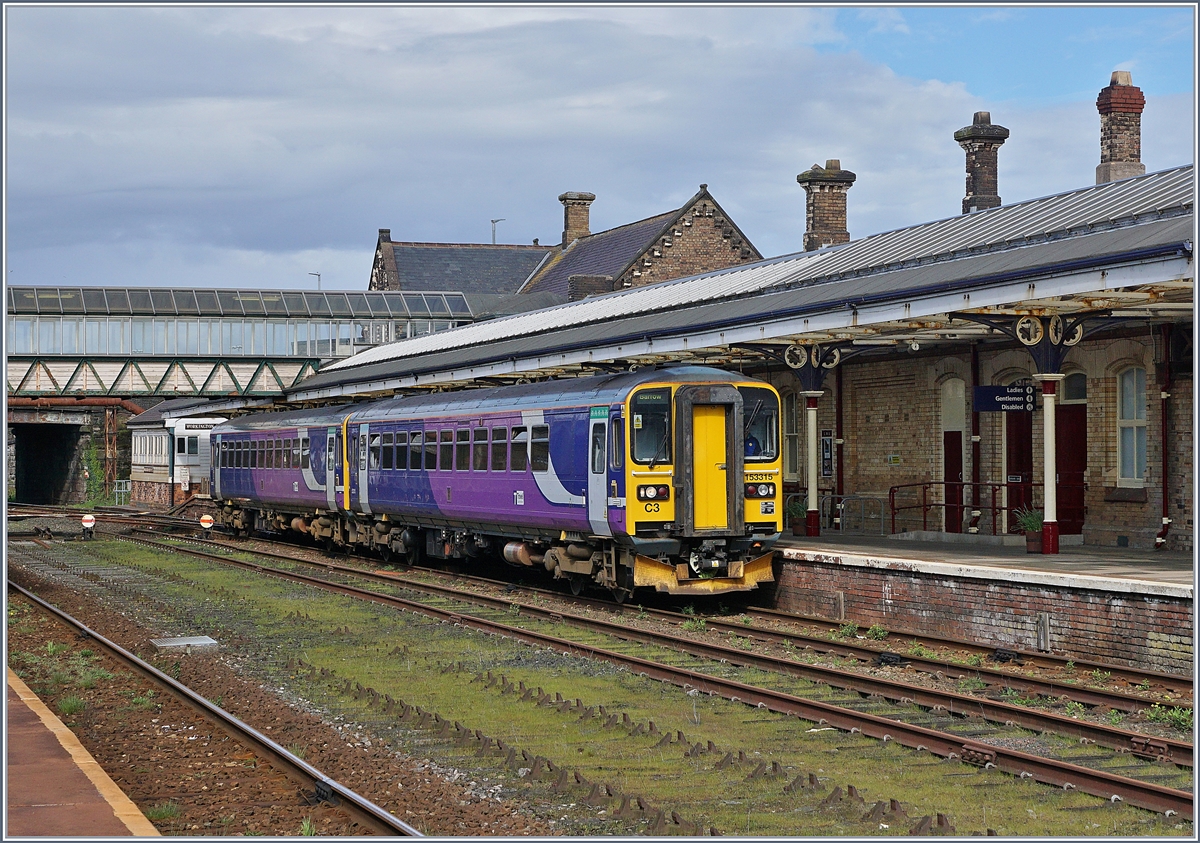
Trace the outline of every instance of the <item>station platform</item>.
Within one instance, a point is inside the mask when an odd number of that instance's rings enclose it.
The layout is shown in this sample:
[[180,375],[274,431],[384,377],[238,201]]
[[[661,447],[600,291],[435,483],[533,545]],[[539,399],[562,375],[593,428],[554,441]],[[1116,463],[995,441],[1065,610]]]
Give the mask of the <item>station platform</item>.
[[6,779],[7,797],[4,840],[28,837],[105,837],[160,836],[158,831],[102,769],[73,734],[25,684],[11,669],[7,671],[7,757]]
[[786,558],[803,558],[802,554],[809,551],[833,556],[904,560],[942,565],[1027,571],[1062,576],[1138,581],[1194,587],[1195,558],[1191,553],[1078,545],[1061,545],[1059,554],[1028,553],[1023,546],[973,544],[966,541],[936,541],[884,536],[842,536],[835,532],[812,538],[793,536],[786,532],[776,546]]

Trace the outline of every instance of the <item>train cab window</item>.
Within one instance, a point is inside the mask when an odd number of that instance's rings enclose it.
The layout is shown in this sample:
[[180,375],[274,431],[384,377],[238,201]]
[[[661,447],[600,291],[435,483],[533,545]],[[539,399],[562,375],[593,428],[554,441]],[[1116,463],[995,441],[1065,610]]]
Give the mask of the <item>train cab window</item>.
[[431,471],[437,469],[438,449],[438,431],[429,431],[425,433],[425,469]]
[[473,430],[473,447],[472,470],[477,471],[486,471],[488,462],[488,432],[486,428],[480,427]]
[[228,450],[228,442],[221,441],[219,445],[220,452],[219,457],[219,463],[220,467],[225,468],[229,467]]
[[776,460],[779,453],[779,407],[778,400],[774,392],[768,389],[756,387],[738,387],[743,399],[744,439],[744,454],[746,462],[764,462]]
[[502,472],[507,471],[508,428],[503,427],[493,427],[491,435],[491,471],[496,472]]
[[611,468],[618,470],[622,469],[624,464],[624,430],[621,418],[618,416],[613,419],[610,430],[609,464]]
[[394,462],[394,433],[382,433],[381,456],[381,468],[385,470],[389,470],[393,468]]
[[300,441],[300,468],[305,469],[310,467],[310,452],[309,437],[302,437]]
[[453,466],[454,436],[454,431],[450,430],[443,430],[439,432],[440,442],[440,470],[447,471],[451,470]]
[[531,428],[531,467],[534,472],[544,472],[549,470],[549,459],[550,455],[549,442],[549,428],[545,425],[536,425]]
[[408,432],[396,432],[396,458],[395,465],[398,470],[405,470],[408,462]]
[[459,471],[465,471],[469,470],[470,464],[470,431],[466,428],[458,428],[455,433],[456,438],[455,451],[455,469]]
[[424,450],[423,445],[423,432],[413,432],[410,437],[409,448],[409,468],[412,470],[421,470],[423,467]]
[[605,454],[606,434],[605,429],[606,425],[602,423],[592,424],[591,449],[591,473],[596,474],[604,474],[606,466]]
[[378,470],[381,466],[381,436],[377,433],[370,434],[369,467],[373,470]]
[[283,455],[284,459],[283,466],[286,470],[292,468],[291,451],[291,439],[283,439]]
[[512,433],[511,457],[510,464],[512,472],[525,472],[528,466],[528,433],[526,427],[513,427]]
[[643,390],[635,394],[631,401],[631,429],[633,460],[639,463],[664,464],[672,463],[670,418],[671,408],[671,397],[669,387]]

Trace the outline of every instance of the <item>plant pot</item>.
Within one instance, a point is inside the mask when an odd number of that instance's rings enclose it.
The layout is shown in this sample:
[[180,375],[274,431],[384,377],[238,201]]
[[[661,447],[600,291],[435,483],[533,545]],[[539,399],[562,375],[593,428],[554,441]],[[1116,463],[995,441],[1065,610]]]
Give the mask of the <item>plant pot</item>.
[[1042,538],[1042,533],[1039,531],[1029,531],[1025,533],[1026,539],[1026,545],[1027,553],[1043,553]]
[[806,536],[806,523],[805,519],[795,519],[790,522],[791,529],[793,536]]

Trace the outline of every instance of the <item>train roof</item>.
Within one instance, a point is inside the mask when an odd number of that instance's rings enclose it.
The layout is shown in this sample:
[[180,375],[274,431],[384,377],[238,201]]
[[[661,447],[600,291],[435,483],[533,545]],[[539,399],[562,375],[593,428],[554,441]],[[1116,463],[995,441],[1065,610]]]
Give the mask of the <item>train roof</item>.
[[622,402],[634,388],[647,383],[715,382],[720,383],[765,383],[756,378],[712,367],[683,366],[662,368],[646,368],[635,371],[448,392],[406,396],[317,409],[248,415],[222,426],[220,430],[250,430],[286,426],[321,426],[340,423],[349,413],[352,421],[418,415],[519,408],[533,402],[544,408]]

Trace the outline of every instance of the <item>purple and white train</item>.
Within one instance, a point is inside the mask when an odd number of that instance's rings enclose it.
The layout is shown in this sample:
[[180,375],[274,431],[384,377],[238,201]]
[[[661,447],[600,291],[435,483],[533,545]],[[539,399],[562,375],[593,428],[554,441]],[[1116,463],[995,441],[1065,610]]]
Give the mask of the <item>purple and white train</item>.
[[327,544],[377,550],[383,557],[462,559],[497,554],[514,565],[542,566],[577,592],[593,584],[623,599],[639,586],[682,595],[749,590],[772,580],[772,547],[781,531],[780,401],[768,383],[712,368],[678,367],[382,400],[341,406],[246,416],[217,426],[212,432],[212,495],[219,505],[220,521],[236,533],[255,529],[304,532]]

